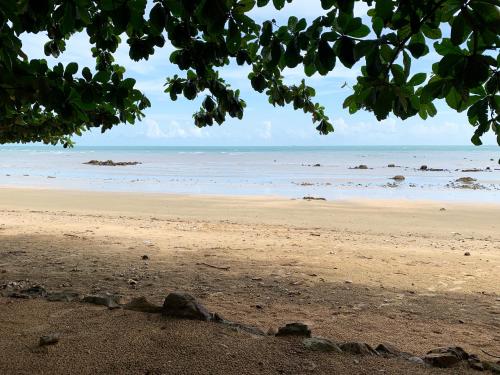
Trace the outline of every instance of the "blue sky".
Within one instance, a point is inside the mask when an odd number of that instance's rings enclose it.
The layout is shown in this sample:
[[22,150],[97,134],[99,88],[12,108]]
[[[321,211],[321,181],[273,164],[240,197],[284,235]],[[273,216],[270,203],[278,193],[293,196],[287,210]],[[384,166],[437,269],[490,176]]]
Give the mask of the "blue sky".
[[[317,133],[309,115],[294,111],[292,107],[274,108],[267,101],[266,97],[253,91],[247,78],[249,67],[230,66],[224,69],[222,76],[234,87],[240,89],[247,106],[243,120],[230,119],[222,125],[198,129],[193,125],[192,114],[198,109],[201,100],[189,101],[182,98],[173,103],[167,94],[163,93],[163,86],[167,77],[180,72],[169,61],[169,55],[172,49],[168,44],[147,61],[133,62],[128,57],[127,45],[124,37],[122,44],[115,56],[117,62],[126,67],[128,75],[136,79],[138,88],[146,93],[153,105],[147,110],[145,119],[133,126],[127,125],[118,126],[102,135],[98,131],[75,138],[77,145],[166,145],[170,146],[197,145],[207,146],[230,145],[277,145],[469,145],[473,129],[468,123],[465,113],[458,114],[443,103],[438,103],[438,116],[424,121],[417,117],[404,121],[393,117],[379,123],[370,112],[362,112],[352,115],[342,108],[342,102],[351,92],[348,87],[341,88],[345,82],[352,86],[360,66],[347,69],[338,62],[334,71],[326,77],[316,76],[306,79],[307,83],[317,89],[317,100],[326,107],[326,111],[335,126],[335,132],[323,137]],[[295,0],[279,12],[269,7],[256,9],[253,16],[260,20],[275,18],[281,24],[291,15],[313,19],[322,12],[319,0]],[[67,51],[58,59],[64,63],[75,61],[81,66],[94,67],[86,34],[77,34],[67,44]],[[44,35],[23,35],[23,50],[32,58],[46,58],[51,64],[56,61],[43,55],[43,45],[48,38]],[[429,71],[432,60],[436,55],[432,53],[413,64],[414,71]],[[285,72],[287,83],[299,82],[304,76],[299,68]],[[484,144],[495,144],[493,135],[483,138]],[[359,7],[356,14],[363,16],[367,9]]]

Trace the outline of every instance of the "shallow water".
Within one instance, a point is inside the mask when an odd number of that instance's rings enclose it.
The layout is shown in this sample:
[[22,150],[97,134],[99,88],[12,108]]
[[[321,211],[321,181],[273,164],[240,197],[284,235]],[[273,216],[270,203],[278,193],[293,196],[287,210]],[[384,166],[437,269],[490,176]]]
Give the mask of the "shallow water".
[[[268,195],[298,198],[305,196],[323,197],[329,199],[371,198],[378,199],[410,199],[500,202],[500,181],[499,148],[495,146],[420,146],[396,147],[392,146],[342,147],[77,147],[70,150],[48,146],[1,146],[0,151],[0,186],[82,189],[86,190],[231,195]],[[477,190],[454,188],[446,185],[463,176],[474,177],[482,188]],[[112,167],[86,165],[82,163],[92,160],[139,161],[141,165]],[[490,167],[490,171],[476,172],[461,172],[465,169]],[[390,179],[396,175],[405,175],[405,180],[397,184]],[[421,165],[446,171],[419,171]],[[367,165],[369,169],[349,169],[361,164]],[[388,164],[396,164],[396,168],[389,168]]]

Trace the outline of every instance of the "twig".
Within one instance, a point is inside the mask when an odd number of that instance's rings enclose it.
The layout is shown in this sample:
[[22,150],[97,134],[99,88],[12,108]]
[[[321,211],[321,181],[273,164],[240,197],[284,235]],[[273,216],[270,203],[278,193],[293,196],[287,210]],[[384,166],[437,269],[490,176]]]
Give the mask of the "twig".
[[482,352],[491,357],[496,358],[500,358],[500,356],[491,354],[482,349],[480,349]]
[[198,265],[202,265],[208,267],[226,271],[230,270],[230,267],[228,266],[218,266],[202,262],[200,263],[195,263]]

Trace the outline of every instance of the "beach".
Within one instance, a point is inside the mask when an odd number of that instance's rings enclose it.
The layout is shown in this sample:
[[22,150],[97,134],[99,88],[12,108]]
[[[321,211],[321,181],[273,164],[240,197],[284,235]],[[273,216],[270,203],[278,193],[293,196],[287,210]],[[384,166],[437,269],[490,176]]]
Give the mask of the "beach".
[[[108,292],[122,295],[124,299],[143,296],[160,305],[167,294],[178,289],[190,293],[211,310],[232,321],[253,325],[267,332],[291,322],[305,322],[316,335],[339,341],[359,341],[375,346],[383,341],[419,356],[436,347],[454,345],[492,361],[483,351],[500,354],[500,206],[494,203],[409,200],[358,199],[331,201],[309,201],[284,197],[196,195],[44,189],[4,188],[0,190],[0,284],[40,285],[51,291],[69,289],[85,295]],[[0,301],[0,373],[15,373],[205,373],[276,374],[331,373],[332,368],[344,374],[403,373],[465,374],[473,371],[462,365],[449,370],[423,367],[408,361],[305,351],[300,340],[253,336],[209,323],[168,320],[146,314],[78,303],[56,303],[38,299],[25,300],[2,297]],[[42,353],[30,349],[41,335],[60,331],[61,342]]]

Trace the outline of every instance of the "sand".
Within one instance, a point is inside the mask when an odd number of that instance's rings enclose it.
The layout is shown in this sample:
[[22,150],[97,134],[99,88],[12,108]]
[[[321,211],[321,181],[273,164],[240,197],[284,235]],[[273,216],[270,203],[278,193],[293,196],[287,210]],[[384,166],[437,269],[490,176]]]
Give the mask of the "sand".
[[[494,360],[480,351],[500,354],[500,206],[493,205],[390,201],[351,201],[335,202],[291,200],[281,198],[177,196],[152,194],[106,193],[26,189],[0,189],[0,285],[13,281],[42,284],[49,290],[73,289],[84,294],[115,292],[127,297],[144,296],[159,304],[170,291],[181,290],[191,293],[210,309],[232,320],[257,326],[266,331],[296,320],[309,324],[314,334],[338,341],[364,341],[372,345],[387,341],[418,356],[437,346],[457,344],[485,359]],[[81,304],[0,298],[0,374],[64,373],[271,374],[335,373],[344,374],[403,373],[469,373],[464,367],[451,370],[426,369],[403,361],[306,352],[299,340],[256,337],[211,323],[177,321],[130,311],[110,311],[100,307]],[[39,335],[61,331],[61,342],[43,352],[35,348]]]

